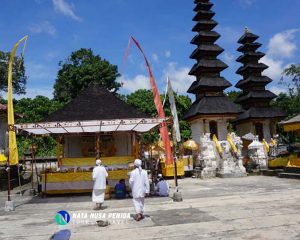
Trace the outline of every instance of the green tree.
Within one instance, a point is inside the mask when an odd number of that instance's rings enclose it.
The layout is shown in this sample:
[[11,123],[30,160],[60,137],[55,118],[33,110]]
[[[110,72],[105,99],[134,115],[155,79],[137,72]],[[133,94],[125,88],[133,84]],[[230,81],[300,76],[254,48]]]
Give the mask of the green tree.
[[294,64],[284,70],[282,79],[281,80],[280,84],[283,85],[287,85],[288,89],[288,93],[280,93],[276,99],[272,102],[272,105],[279,107],[287,111],[287,112],[290,118],[291,117],[295,115],[300,113],[300,64]]
[[[27,123],[40,122],[47,116],[57,110],[63,106],[63,104],[57,101],[48,98],[43,96],[38,96],[34,99],[28,98],[24,98],[14,102],[16,112],[24,116],[21,118],[17,118],[16,121],[18,123]],[[56,150],[56,142],[54,138],[50,136],[45,136],[33,138],[25,134],[17,135],[17,139],[19,150],[20,157],[30,148],[32,142],[36,143],[37,149],[37,153],[36,151],[37,156],[55,156]]]
[[241,95],[241,91],[237,91],[233,90],[232,91],[228,91],[226,94],[228,97],[230,101],[235,102],[235,101],[237,98],[240,93]]
[[[25,68],[23,58],[21,57],[16,56],[13,63],[13,72],[12,79],[13,89],[14,93],[20,95],[20,94],[24,94],[26,93],[26,89],[27,77],[25,74]],[[10,52],[4,52],[0,51],[0,91],[7,91],[8,70],[8,65],[10,57]]]
[[81,49],[71,53],[71,54],[66,60],[59,63],[60,69],[57,74],[57,78],[54,85],[54,99],[65,103],[73,99],[85,89],[92,82],[98,83],[115,92],[121,87],[120,83],[115,80],[119,75],[117,66],[110,64],[107,60],[103,59],[98,55],[94,55],[93,51],[90,49],[81,48]]
[[[127,95],[126,99],[127,103],[135,107],[139,110],[146,113],[152,117],[157,117],[157,111],[153,99],[152,90],[141,89]],[[186,121],[182,120],[183,116],[190,107],[191,105],[191,99],[187,96],[179,95],[174,93],[176,104],[182,138],[184,140],[189,139],[191,135],[191,131],[190,126]],[[143,134],[142,139],[147,143],[152,143],[158,140],[159,136],[159,131],[154,132],[156,133]],[[166,99],[164,109],[166,116],[172,116],[170,109],[170,105],[168,99]],[[165,95],[160,95],[162,102]],[[168,130],[171,131],[171,129]]]

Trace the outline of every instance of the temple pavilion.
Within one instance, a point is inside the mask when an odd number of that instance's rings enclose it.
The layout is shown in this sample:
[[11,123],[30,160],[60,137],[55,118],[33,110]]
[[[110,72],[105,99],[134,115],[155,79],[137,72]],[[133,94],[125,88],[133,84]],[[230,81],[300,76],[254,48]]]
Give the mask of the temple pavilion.
[[230,82],[221,76],[221,72],[228,67],[224,62],[217,58],[217,57],[225,50],[215,43],[221,35],[213,30],[218,24],[213,18],[215,14],[211,9],[214,5],[208,0],[195,0],[196,7],[193,10],[197,13],[193,19],[196,23],[192,31],[198,34],[192,39],[191,44],[198,46],[189,57],[197,61],[188,74],[195,76],[196,80],[192,84],[188,90],[188,93],[195,94],[196,99],[184,117],[191,125],[192,133],[192,138],[199,143],[201,136],[205,133],[215,134],[220,140],[225,140],[228,132],[228,122],[236,118],[241,109],[238,105],[230,101],[224,93],[223,91],[227,88],[231,86]]
[[128,179],[129,166],[134,160],[140,156],[139,141],[139,134],[150,130],[165,122],[165,119],[157,118],[151,118],[124,102],[113,93],[97,84],[92,83],[87,89],[61,109],[48,116],[43,122],[22,124],[16,125],[17,131],[25,131],[33,135],[37,135],[41,136],[49,134],[57,138],[57,155],[58,167],[54,169],[45,166],[48,170],[41,175],[42,179],[42,192],[49,194],[79,192],[87,192],[91,191],[93,184],[91,173],[96,157],[100,157],[107,169],[109,174],[108,179],[108,185],[112,187],[121,179]]
[[270,106],[270,101],[278,96],[266,89],[266,85],[272,82],[272,79],[262,74],[263,71],[269,67],[263,63],[258,62],[265,54],[256,50],[262,45],[256,41],[259,37],[246,29],[244,35],[237,42],[242,45],[237,50],[243,54],[236,60],[243,65],[237,70],[237,74],[241,74],[243,78],[235,86],[243,91],[237,98],[235,102],[243,106],[244,112],[239,115],[235,123],[238,134],[242,136],[248,133],[252,133],[259,136],[259,140],[266,139],[268,142],[276,132],[276,126],[279,120],[281,120],[286,116],[286,112],[278,108]]

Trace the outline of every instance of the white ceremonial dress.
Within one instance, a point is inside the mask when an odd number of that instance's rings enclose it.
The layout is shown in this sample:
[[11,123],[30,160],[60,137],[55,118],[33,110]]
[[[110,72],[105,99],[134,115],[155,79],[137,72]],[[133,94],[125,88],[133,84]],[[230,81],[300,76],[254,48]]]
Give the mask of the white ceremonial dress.
[[103,166],[95,166],[93,170],[93,177],[94,183],[93,188],[92,201],[96,203],[103,203],[104,201],[106,185],[106,179],[108,175],[107,171],[106,170]]
[[147,173],[145,170],[141,170],[137,168],[131,172],[129,181],[132,191],[133,202],[135,210],[137,214],[143,214],[144,212],[144,202],[145,194],[148,194],[150,190],[149,181]]

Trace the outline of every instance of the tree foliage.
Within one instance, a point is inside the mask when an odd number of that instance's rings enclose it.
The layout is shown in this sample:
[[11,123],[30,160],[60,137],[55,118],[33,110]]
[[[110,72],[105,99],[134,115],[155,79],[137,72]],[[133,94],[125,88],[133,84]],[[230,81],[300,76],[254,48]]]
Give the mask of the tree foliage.
[[294,64],[284,70],[283,75],[283,77],[281,81],[281,84],[286,84],[288,87],[288,93],[280,93],[276,99],[272,102],[273,105],[279,107],[283,109],[288,113],[289,117],[291,117],[295,115],[300,113],[300,64]]
[[[56,101],[43,96],[38,96],[33,99],[29,98],[25,98],[18,100],[14,100],[14,106],[15,112],[22,116],[21,118],[19,117],[16,118],[16,123],[28,123],[39,122],[41,121],[50,114],[63,106],[63,104]],[[17,141],[20,158],[24,155],[24,152],[28,151],[28,150],[33,142],[36,144],[37,148],[37,153],[36,151],[37,156],[55,156],[56,152],[56,142],[54,138],[50,136],[46,136],[33,138],[25,134],[19,134],[17,137]],[[2,99],[0,103],[6,104],[6,101]]]
[[237,91],[233,90],[232,91],[228,91],[226,94],[230,101],[235,102],[235,101],[237,98],[240,93],[241,95],[241,91]]
[[[157,117],[157,111],[153,99],[153,95],[151,91],[152,90],[140,89],[126,96],[127,103],[135,107],[141,111],[146,113],[152,117]],[[191,105],[191,99],[187,96],[179,95],[174,93],[176,104],[178,115],[181,135],[183,140],[189,139],[191,135],[191,131],[190,126],[186,121],[182,120],[183,116],[190,107]],[[142,138],[143,138],[146,143],[152,143],[158,140],[159,136],[159,132],[157,131],[153,133],[143,134]],[[172,116],[168,99],[166,99],[164,109],[166,116]],[[162,102],[164,97],[165,96],[160,95]],[[171,131],[171,129],[168,130]]]
[[85,89],[86,89],[91,82],[99,83],[101,85],[106,87],[106,88],[115,92],[121,87],[120,83],[115,80],[119,75],[117,66],[110,64],[107,60],[103,59],[98,55],[94,55],[93,51],[90,49],[81,48],[81,49],[71,53],[71,54],[66,60],[59,63],[60,69],[57,74],[57,78],[54,85],[54,99],[63,102],[67,102],[73,99]]
[[[20,95],[20,94],[24,94],[26,93],[26,89],[27,77],[25,73],[25,69],[24,62],[22,57],[18,57],[16,56],[13,63],[13,70],[12,79],[13,89],[14,93]],[[8,71],[8,65],[10,57],[10,52],[4,52],[0,51],[0,91],[7,91]]]

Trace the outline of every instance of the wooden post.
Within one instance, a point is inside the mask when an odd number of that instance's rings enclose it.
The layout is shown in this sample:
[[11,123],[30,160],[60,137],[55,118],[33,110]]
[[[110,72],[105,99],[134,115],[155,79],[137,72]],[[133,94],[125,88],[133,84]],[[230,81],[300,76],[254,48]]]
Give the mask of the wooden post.
[[136,149],[135,143],[136,139],[135,138],[135,132],[132,131],[131,134],[131,154],[135,159],[136,157],[136,152],[135,147]]
[[137,133],[135,131],[135,158],[139,158],[140,157],[139,154],[139,141]]
[[100,133],[97,133],[96,136],[96,157],[97,159],[100,158]]
[[61,153],[60,152],[60,139],[61,139],[59,135],[57,138],[57,157],[58,167],[62,166],[61,165],[61,161],[60,156]]

